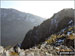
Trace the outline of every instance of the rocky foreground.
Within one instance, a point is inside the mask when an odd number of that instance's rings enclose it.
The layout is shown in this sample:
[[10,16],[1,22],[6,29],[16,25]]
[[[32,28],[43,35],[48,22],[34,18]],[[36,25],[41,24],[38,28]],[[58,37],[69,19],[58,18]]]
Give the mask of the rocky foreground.
[[[0,47],[0,56],[60,56],[61,54],[61,52],[74,52],[72,54],[64,55],[62,56],[69,56],[67,55],[72,56],[74,56],[75,54],[75,49],[72,47],[70,47],[70,48],[64,45],[54,46],[50,44],[51,42],[50,43],[51,39],[49,39],[47,40],[41,44],[38,44],[38,45],[28,49],[23,50],[25,49],[20,49],[20,47],[17,47],[15,52],[14,47],[8,48],[10,49],[4,48],[1,46]],[[71,40],[74,39],[75,39],[75,34],[73,32],[72,35],[73,36],[69,35],[70,36],[72,37],[66,38]],[[56,36],[54,35],[53,35],[51,36]],[[64,34],[63,36],[65,36]]]
[[[71,49],[65,46],[54,47],[50,45],[47,45],[43,44],[42,43],[41,48],[35,47],[28,49],[24,50],[19,48],[18,46],[18,50],[17,48],[18,52],[15,52],[13,48],[11,48],[8,50],[4,49],[1,45],[0,48],[0,56],[56,56],[60,55],[59,51],[60,53],[60,49],[62,51],[73,51]],[[65,50],[64,48],[62,49],[59,48],[63,48],[61,47],[65,47],[67,49]],[[75,55],[71,55],[69,56],[73,56]],[[63,55],[66,56],[68,55]]]
[[[41,45],[41,48],[36,47],[24,50],[19,48],[18,46],[18,52],[15,52],[13,48],[8,49],[10,50],[5,50],[1,45],[0,47],[0,56],[56,56],[60,55],[59,51],[60,53],[59,49],[60,51],[60,47],[55,47],[48,45],[45,46]],[[66,46],[63,47],[67,48],[66,51],[73,51],[71,49],[66,47]],[[65,49],[61,49],[61,51],[65,51]],[[73,56],[75,55],[71,55],[69,56]],[[65,55],[63,56],[68,56],[66,55]]]
[[18,46],[18,53],[13,50],[13,48],[12,48],[8,50],[6,50],[2,47],[0,47],[1,52],[0,50],[0,56],[52,56],[57,55],[56,50],[53,50],[53,47],[48,45],[48,46],[40,48],[40,49],[36,47],[24,50],[19,48]]

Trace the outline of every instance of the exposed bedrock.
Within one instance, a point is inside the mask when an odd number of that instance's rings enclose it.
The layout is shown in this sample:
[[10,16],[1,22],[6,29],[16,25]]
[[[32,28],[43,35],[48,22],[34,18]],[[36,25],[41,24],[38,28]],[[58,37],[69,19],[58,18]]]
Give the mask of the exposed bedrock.
[[74,18],[75,20],[74,16],[74,12],[75,10],[73,9],[64,9],[62,10],[57,13],[56,13],[50,18],[46,20],[41,24],[38,26],[33,28],[32,30],[28,31],[28,32],[25,37],[21,45],[22,50],[23,49],[26,49],[32,47],[37,44],[41,43],[41,42],[45,41],[45,39],[49,37],[51,34],[55,34],[66,27],[71,26],[69,25],[74,25]]

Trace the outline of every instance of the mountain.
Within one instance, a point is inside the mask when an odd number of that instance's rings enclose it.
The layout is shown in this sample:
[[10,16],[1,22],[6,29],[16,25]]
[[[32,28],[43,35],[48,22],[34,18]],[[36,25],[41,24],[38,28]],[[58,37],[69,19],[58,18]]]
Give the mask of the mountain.
[[[53,34],[59,34],[60,36],[59,32],[61,32],[61,35],[63,33],[66,28],[74,26],[74,21],[75,17],[74,19],[74,13],[75,9],[64,9],[54,14],[51,18],[46,20],[38,26],[34,27],[32,30],[28,31],[21,45],[22,50],[23,49],[27,49],[36,45],[43,42],[49,37]],[[66,34],[65,32],[64,34]],[[73,29],[74,31],[74,28]],[[53,40],[52,39],[52,41],[53,41]],[[72,41],[71,40],[71,42],[72,42]],[[28,43],[27,44],[27,42],[28,42]]]
[[0,12],[1,18],[0,16],[1,20],[1,45],[4,46],[15,45],[17,43],[21,43],[26,33],[35,26],[40,25],[40,23],[42,23],[44,19],[45,18],[42,18],[38,16],[27,13],[22,12],[14,9],[10,9],[0,8]]

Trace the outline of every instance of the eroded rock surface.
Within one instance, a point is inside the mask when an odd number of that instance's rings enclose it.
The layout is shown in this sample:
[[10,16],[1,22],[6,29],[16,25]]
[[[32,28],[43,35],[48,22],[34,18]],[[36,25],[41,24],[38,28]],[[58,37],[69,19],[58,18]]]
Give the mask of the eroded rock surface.
[[[27,33],[22,43],[21,46],[22,49],[26,49],[32,47],[42,42],[44,42],[46,39],[47,38],[53,34],[56,34],[61,31],[61,35],[64,30],[62,30],[63,29],[67,28],[68,27],[74,26],[74,19],[75,19],[74,17],[74,11],[75,11],[74,9],[64,9],[58,12],[59,12],[54,14],[54,16],[49,19],[45,21],[42,24],[39,25],[40,26],[35,27]],[[74,29],[73,30],[74,30]],[[62,31],[61,31],[62,30]],[[66,34],[66,33],[65,33]]]

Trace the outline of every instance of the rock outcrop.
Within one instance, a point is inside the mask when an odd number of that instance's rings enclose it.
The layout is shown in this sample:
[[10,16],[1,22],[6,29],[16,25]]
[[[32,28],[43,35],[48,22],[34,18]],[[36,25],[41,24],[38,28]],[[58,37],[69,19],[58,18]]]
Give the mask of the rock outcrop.
[[[58,32],[60,32],[60,31],[63,32],[63,30],[62,29],[68,28],[67,27],[71,27],[71,26],[74,26],[74,19],[75,19],[74,17],[74,11],[75,11],[74,9],[64,9],[58,12],[58,13],[56,13],[53,15],[54,16],[49,19],[43,22],[42,24],[39,25],[40,26],[35,27],[27,33],[21,45],[21,47],[22,49],[26,49],[34,46],[46,40],[49,36],[51,36],[52,34],[57,34]],[[73,30],[74,30],[74,29]],[[61,30],[62,30],[62,31]],[[65,34],[66,34],[66,33]]]
[[[24,50],[25,49],[21,49],[18,47],[16,48],[17,52],[15,52],[13,47],[9,49],[3,48],[4,47],[0,46],[0,56],[60,56],[62,54],[59,52],[67,51],[65,52],[72,52],[72,54],[70,53],[68,55],[69,55],[71,56],[75,56],[75,55],[74,51],[70,48],[69,48],[66,46],[62,45],[57,47],[53,46],[50,45],[45,42],[43,42],[43,44],[38,45],[28,49]],[[65,55],[63,56],[67,56],[67,55],[67,54],[62,53]]]

